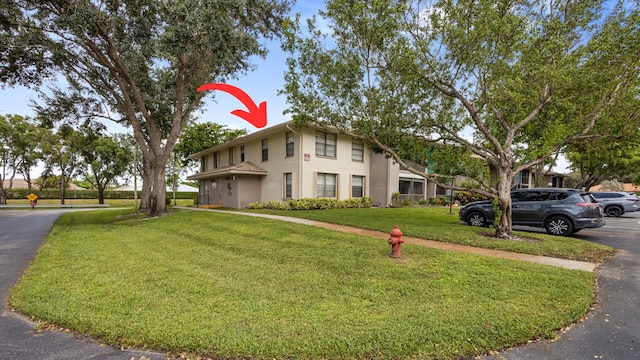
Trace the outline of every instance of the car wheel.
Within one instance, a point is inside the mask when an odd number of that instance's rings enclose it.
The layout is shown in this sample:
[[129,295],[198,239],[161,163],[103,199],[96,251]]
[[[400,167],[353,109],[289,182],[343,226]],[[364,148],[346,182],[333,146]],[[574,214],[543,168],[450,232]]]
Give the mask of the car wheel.
[[548,219],[545,224],[545,229],[547,233],[554,235],[560,235],[564,236],[572,234],[574,231],[572,223],[566,218],[561,216],[555,216]]
[[622,208],[621,208],[617,206],[610,206],[605,209],[605,214],[610,217],[618,217],[622,215],[624,213]]
[[471,226],[483,227],[487,226],[486,216],[482,213],[476,211],[471,213],[467,216],[466,223]]

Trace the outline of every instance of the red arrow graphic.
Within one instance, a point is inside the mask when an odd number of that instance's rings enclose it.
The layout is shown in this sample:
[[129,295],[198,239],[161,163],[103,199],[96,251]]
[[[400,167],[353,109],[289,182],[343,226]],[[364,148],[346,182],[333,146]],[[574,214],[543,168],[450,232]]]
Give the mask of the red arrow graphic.
[[267,125],[267,115],[266,102],[262,102],[258,107],[248,94],[239,88],[231,85],[220,83],[212,83],[200,86],[197,90],[198,92],[206,90],[218,90],[226,92],[232,95],[242,102],[247,107],[248,111],[238,109],[231,112],[232,114],[242,118],[258,128],[261,128]]

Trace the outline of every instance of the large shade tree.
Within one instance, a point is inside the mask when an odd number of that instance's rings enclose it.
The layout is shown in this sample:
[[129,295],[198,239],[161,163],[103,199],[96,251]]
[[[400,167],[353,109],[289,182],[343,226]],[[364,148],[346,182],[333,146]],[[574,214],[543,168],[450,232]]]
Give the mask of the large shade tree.
[[195,109],[201,106],[204,94],[196,91],[201,84],[224,81],[251,68],[250,56],[266,56],[266,49],[260,40],[280,34],[290,0],[217,0],[213,1],[179,0],[38,1],[22,0],[3,0],[0,17],[0,81],[9,85],[39,80],[39,74],[63,74],[69,89],[48,91],[40,115],[47,120],[104,117],[132,128],[135,139],[142,153],[143,173],[141,208],[153,216],[166,212],[165,167],[179,136]]
[[[639,78],[640,39],[638,10],[632,3],[607,2],[606,12],[601,1],[591,0],[544,1],[540,0],[375,0],[371,1],[331,0],[320,14],[324,21],[308,20],[306,29],[298,20],[288,23],[284,49],[290,51],[285,89],[294,119],[302,124],[311,122],[362,138],[412,171],[425,176],[425,172],[405,160],[413,160],[441,175],[462,173],[475,179],[461,188],[442,183],[450,188],[471,190],[497,199],[502,215],[496,225],[498,237],[512,237],[510,192],[513,178],[520,171],[546,162],[551,156],[576,140],[608,136],[607,127],[599,124],[624,118],[637,125],[639,118],[622,100],[637,89]],[[611,116],[625,110],[627,116]]]

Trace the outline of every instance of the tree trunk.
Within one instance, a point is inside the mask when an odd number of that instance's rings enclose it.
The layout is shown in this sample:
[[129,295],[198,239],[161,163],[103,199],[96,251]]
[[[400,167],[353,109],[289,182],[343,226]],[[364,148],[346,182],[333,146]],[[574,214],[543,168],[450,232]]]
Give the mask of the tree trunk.
[[151,200],[151,207],[149,213],[149,217],[160,216],[167,212],[166,195],[166,189],[165,166],[153,166],[153,188]]
[[103,186],[102,187],[98,181],[97,191],[98,189],[99,204],[103,205],[104,203],[104,192],[105,188]]
[[140,201],[140,211],[148,211],[151,207],[151,196],[153,185],[153,178],[149,164],[149,160],[143,158],[142,165],[142,181]]
[[64,205],[65,203],[65,175],[64,171],[61,172],[61,176],[60,195],[61,205]]
[[510,173],[510,169],[501,167],[497,169],[498,171],[498,183],[497,187],[498,193],[498,205],[501,212],[499,222],[496,218],[496,237],[501,238],[513,238],[512,229],[512,205],[510,193],[511,193],[511,187],[513,175]]

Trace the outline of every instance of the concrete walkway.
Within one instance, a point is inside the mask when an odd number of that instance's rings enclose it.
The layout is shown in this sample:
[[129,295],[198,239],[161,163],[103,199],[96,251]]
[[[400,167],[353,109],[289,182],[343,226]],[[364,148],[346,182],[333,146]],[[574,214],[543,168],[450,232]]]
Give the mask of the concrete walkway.
[[[587,262],[554,258],[550,257],[524,254],[505,251],[488,249],[456,244],[429,240],[413,237],[403,236],[404,243],[417,245],[444,250],[468,253],[497,258],[525,261],[575,270],[594,272],[598,264]],[[265,218],[319,227],[327,229],[371,237],[373,238],[388,239],[390,233],[352,227],[305,219],[275,215],[268,214],[252,213],[214,209],[208,209],[184,207],[174,207],[188,210],[217,212],[224,213]]]

